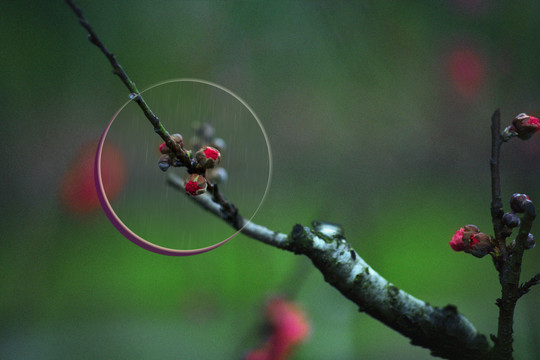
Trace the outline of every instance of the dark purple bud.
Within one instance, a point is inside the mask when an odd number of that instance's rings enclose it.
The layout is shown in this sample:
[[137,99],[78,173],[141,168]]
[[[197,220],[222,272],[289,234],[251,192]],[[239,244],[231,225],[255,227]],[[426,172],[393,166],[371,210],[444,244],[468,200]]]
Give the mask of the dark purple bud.
[[513,212],[508,212],[503,215],[502,220],[503,224],[510,228],[514,228],[519,226],[520,224],[520,220],[518,216]]
[[170,156],[168,154],[164,154],[160,156],[158,163],[159,167],[162,171],[166,171],[171,165],[172,161]]
[[530,200],[528,196],[524,194],[523,194],[516,193],[511,196],[510,201],[510,205],[513,211],[517,213],[521,213],[524,212],[524,207]]

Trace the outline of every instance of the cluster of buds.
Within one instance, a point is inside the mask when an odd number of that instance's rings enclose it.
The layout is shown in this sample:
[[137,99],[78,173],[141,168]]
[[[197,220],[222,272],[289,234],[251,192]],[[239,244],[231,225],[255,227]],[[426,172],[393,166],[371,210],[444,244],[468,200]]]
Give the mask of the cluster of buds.
[[491,237],[481,232],[477,226],[473,225],[467,225],[460,228],[453,236],[449,244],[453,250],[457,252],[462,251],[469,253],[476,257],[481,258],[493,251],[494,251],[494,246]]
[[[191,151],[184,151],[187,157],[192,163],[187,165],[181,161],[167,145],[167,143],[162,143],[159,147],[160,157],[158,163],[159,168],[163,171],[167,171],[172,166],[188,166],[188,170],[191,175],[187,179],[185,185],[185,191],[193,196],[201,195],[206,191],[209,181],[216,183],[222,183],[226,181],[227,177],[227,172],[222,168],[218,166],[221,161],[221,156],[220,149],[224,149],[225,145],[224,140],[213,137],[214,131],[212,126],[205,123],[196,129],[196,138],[197,143],[195,148],[200,148],[195,154],[195,163],[193,160]],[[183,137],[179,134],[175,134],[170,137],[184,150],[184,146]],[[219,148],[207,144],[218,144]]]
[[[490,253],[497,253],[494,239],[486,234],[480,232],[477,226],[473,225],[467,225],[457,230],[449,244],[453,250],[457,252],[462,251],[473,255],[480,258]],[[505,239],[512,234],[513,229],[520,226],[521,220],[517,214],[525,212],[527,207],[532,205],[530,198],[526,194],[514,193],[510,199],[510,206],[512,210],[504,214],[501,219],[503,226],[502,235]],[[533,234],[529,234],[524,244],[524,248],[527,250],[535,247],[535,240]],[[514,248],[517,240],[513,240],[508,246],[510,253]]]
[[504,140],[507,141],[512,137],[516,136],[523,140],[527,140],[531,138],[534,134],[540,130],[540,122],[538,118],[528,115],[524,113],[521,113],[514,118],[511,125],[504,129],[503,136]]
[[[159,159],[158,164],[159,168],[163,171],[167,171],[170,166],[173,165],[173,161],[174,155],[171,149],[167,147],[166,143],[162,143],[159,147],[159,152],[162,154]],[[170,137],[183,149],[183,137],[179,134],[175,134]]]
[[[532,203],[529,197],[525,194],[516,193],[511,196],[510,200],[510,204],[512,211],[508,213],[503,216],[503,224],[510,227],[505,219],[509,219],[511,215],[515,219],[517,219],[517,223],[512,221],[512,224],[517,224],[512,227],[518,227],[520,223],[519,217],[516,214],[525,212],[525,207]],[[526,251],[535,247],[535,239],[532,234],[528,234],[528,237],[525,242],[524,247]],[[509,245],[511,250],[515,245],[515,239]]]
[[295,347],[306,339],[310,331],[310,327],[306,316],[294,303],[283,298],[276,298],[271,300],[266,307],[266,317],[271,329],[271,333],[269,339],[259,348],[251,352],[245,356],[245,360],[284,360],[290,357]]

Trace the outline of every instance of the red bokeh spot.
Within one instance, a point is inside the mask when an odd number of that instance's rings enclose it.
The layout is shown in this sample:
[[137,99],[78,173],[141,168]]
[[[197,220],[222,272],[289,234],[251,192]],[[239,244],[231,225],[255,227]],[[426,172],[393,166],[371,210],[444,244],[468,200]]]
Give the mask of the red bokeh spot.
[[478,93],[485,79],[485,62],[476,50],[468,48],[457,48],[450,54],[448,62],[448,69],[451,81],[454,88],[459,94],[465,98],[472,98]]
[[259,348],[250,352],[246,355],[245,360],[286,360],[292,353],[294,348],[306,339],[310,331],[310,327],[306,315],[298,308],[296,304],[283,298],[275,298],[268,303],[266,309],[266,315],[268,323],[272,328],[272,332],[266,342]]
[[[98,198],[94,180],[94,164],[97,148],[97,141],[82,145],[77,156],[66,172],[62,179],[60,190],[60,198],[62,206],[68,211],[73,213],[84,214],[94,211],[100,208],[100,203]],[[118,148],[109,144],[104,144],[102,154],[101,171],[102,169],[102,178],[105,191],[109,200],[114,199],[120,192],[124,186],[126,169],[124,157]]]

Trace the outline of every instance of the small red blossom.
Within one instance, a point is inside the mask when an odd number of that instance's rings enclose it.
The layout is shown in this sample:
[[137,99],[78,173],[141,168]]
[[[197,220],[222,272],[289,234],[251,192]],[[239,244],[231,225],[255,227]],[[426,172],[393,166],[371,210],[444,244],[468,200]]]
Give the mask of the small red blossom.
[[207,147],[204,151],[205,156],[208,158],[210,158],[216,161],[218,158],[220,154],[219,155],[219,151],[211,147]]
[[525,140],[530,139],[534,134],[540,130],[540,122],[538,118],[524,114],[526,113],[521,113],[514,118],[511,126],[511,130],[515,132],[520,139]]
[[199,150],[196,154],[196,159],[200,166],[206,169],[212,168],[221,161],[221,157],[220,152],[214,148],[209,146],[205,146]]
[[170,149],[166,146],[166,143],[162,143],[159,147],[159,149],[160,153],[165,154],[166,154],[170,153]]
[[451,241],[449,243],[452,249],[457,252],[462,251],[469,253],[476,257],[480,258],[486,255],[494,249],[494,247],[489,236],[479,231],[478,227],[474,225],[466,225],[458,230],[453,236]]
[[187,180],[185,186],[185,191],[191,195],[194,196],[203,194],[206,190],[207,186],[207,182],[205,178],[203,176],[196,174],[191,174]]
[[465,244],[463,243],[463,239],[464,229],[462,226],[453,236],[452,239],[449,243],[449,244],[453,250],[457,252],[462,251],[465,249]]
[[481,241],[476,238],[476,235],[472,235],[469,242],[469,249],[473,249],[473,246],[479,243]]
[[269,302],[266,308],[266,316],[268,321],[272,328],[272,332],[269,338],[262,347],[251,352],[244,358],[247,360],[285,360],[291,355],[294,348],[306,339],[310,331],[310,327],[305,314],[293,302],[280,298],[275,298]]

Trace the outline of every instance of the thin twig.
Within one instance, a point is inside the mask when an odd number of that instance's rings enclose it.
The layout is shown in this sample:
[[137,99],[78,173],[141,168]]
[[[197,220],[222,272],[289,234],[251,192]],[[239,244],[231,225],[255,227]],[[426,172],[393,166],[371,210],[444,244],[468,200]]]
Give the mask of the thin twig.
[[[87,20],[82,14],[82,10],[75,5],[71,0],[66,0],[66,2],[71,8],[77,16],[81,25],[85,28],[89,35],[88,36],[89,41],[100,49],[102,53],[106,56],[113,68],[113,73],[119,77],[126,86],[130,92],[130,98],[134,100],[140,107],[149,121],[153,126],[156,133],[166,142],[168,147],[174,150],[175,153],[184,153],[180,148],[176,142],[172,140],[170,135],[158,118],[152,111],[141,95],[134,82],[129,77],[115,58],[114,54],[109,51],[108,50],[99,38]],[[186,160],[186,163],[191,163],[186,159],[180,159],[182,160]]]
[[[71,8],[79,20],[79,23],[85,28],[88,33],[88,38],[91,43],[98,47],[107,58],[113,68],[113,73],[119,77],[126,86],[130,92],[130,98],[137,103],[147,118],[153,126],[155,131],[165,142],[167,146],[187,169],[188,173],[200,173],[204,171],[197,167],[195,161],[191,159],[181,145],[173,140],[171,136],[161,121],[153,112],[140,93],[135,84],[130,78],[116,59],[113,53],[108,50],[99,38],[86,18],[82,15],[82,10],[75,5],[72,0],[66,0],[66,2]],[[237,212],[236,207],[225,199],[225,198],[219,191],[216,185],[208,183],[208,191],[213,195],[213,199],[223,208],[231,219],[235,219]]]
[[536,216],[536,211],[533,203],[529,201],[523,208],[524,212],[512,254],[504,264],[503,270],[501,274],[502,294],[501,299],[497,302],[499,309],[498,331],[495,346],[493,350],[494,358],[498,360],[509,360],[513,359],[513,324],[515,307],[518,299],[523,295],[522,292],[523,287],[519,287],[523,253],[525,249],[525,245],[531,229],[533,221]]
[[[479,333],[471,323],[452,306],[437,308],[399,289],[374,271],[358,254],[342,236],[331,237],[297,224],[289,235],[277,232],[248,221],[242,217],[234,206],[226,201],[214,184],[212,196],[204,194],[191,199],[247,236],[278,248],[307,256],[324,276],[325,280],[337,289],[346,297],[358,305],[361,311],[365,312],[371,316],[411,339],[412,344],[428,348],[434,355],[450,359],[486,359],[490,349],[485,336]],[[109,59],[115,70],[130,90],[144,111],[149,109],[131,81],[114,58],[101,43],[80,11],[70,0],[66,0],[77,15],[81,23],[89,32],[92,43],[96,44]],[[150,121],[157,120],[157,130],[168,145],[175,143],[156,116],[152,114]],[[169,184],[184,192],[183,181],[177,177],[168,177]]]
[[[450,305],[444,308],[433,307],[398,288],[382,277],[365,262],[343,237],[332,238],[300,225],[295,226],[290,235],[273,231],[240,217],[242,228],[241,232],[247,236],[278,248],[307,256],[323,275],[326,281],[359,306],[360,311],[365,312],[410,339],[412,344],[430,349],[433,355],[449,359],[486,359],[489,352],[489,346],[484,335],[480,334],[464,316],[458,313],[456,308]],[[190,196],[193,201],[208,211],[221,218],[234,228],[239,229],[234,223],[228,220],[219,206],[212,201],[210,196],[205,194],[196,197]],[[180,177],[169,173],[168,184],[183,193],[184,183]]]
[[531,287],[535,285],[540,284],[540,272],[539,272],[528,281],[519,287],[519,297],[520,297],[529,292]]
[[[500,130],[500,111],[498,108],[491,117],[491,135],[492,143],[490,163],[492,196],[491,207],[491,214],[495,237],[501,257],[502,263],[506,262],[508,256],[506,244],[506,239],[502,232],[503,228],[502,217],[504,212],[502,204],[500,176],[500,151],[502,143],[502,138]],[[497,269],[501,271],[501,266],[497,263]]]

